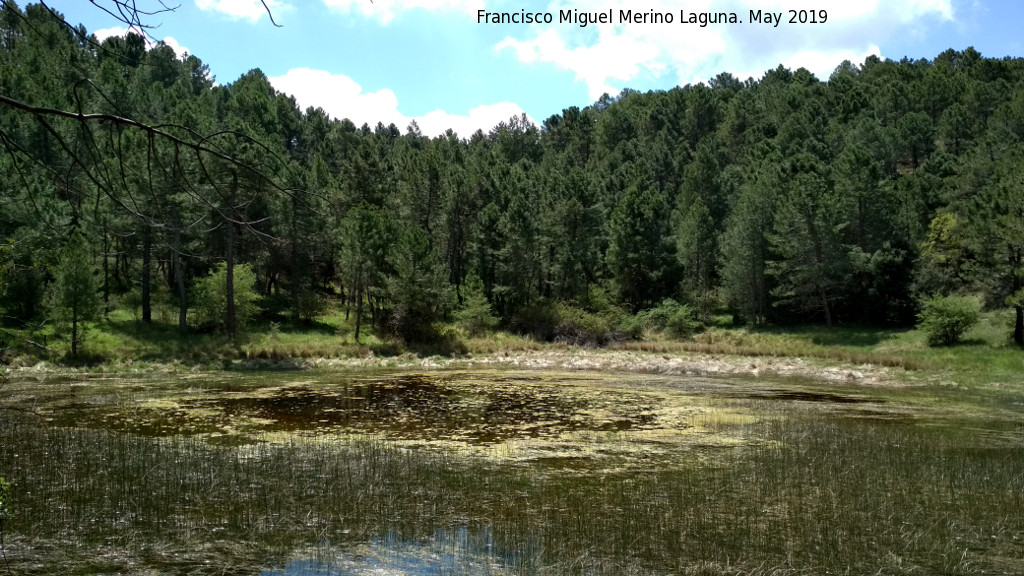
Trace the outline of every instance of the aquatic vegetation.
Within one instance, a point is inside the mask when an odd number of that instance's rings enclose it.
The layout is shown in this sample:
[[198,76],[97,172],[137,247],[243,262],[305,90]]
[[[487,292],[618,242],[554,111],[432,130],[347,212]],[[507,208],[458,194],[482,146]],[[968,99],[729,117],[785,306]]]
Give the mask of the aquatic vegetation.
[[821,386],[806,382],[584,374],[511,373],[497,371],[420,374],[307,373],[215,376],[187,381],[22,383],[18,393],[40,392],[34,415],[6,409],[0,421],[0,473],[18,483],[17,517],[8,523],[8,555],[17,574],[156,573],[305,575],[310,574],[645,574],[997,573],[1017,570],[1024,545],[1024,435],[1019,398],[1008,396],[976,412],[960,408],[968,399],[952,391],[942,404],[914,391]]

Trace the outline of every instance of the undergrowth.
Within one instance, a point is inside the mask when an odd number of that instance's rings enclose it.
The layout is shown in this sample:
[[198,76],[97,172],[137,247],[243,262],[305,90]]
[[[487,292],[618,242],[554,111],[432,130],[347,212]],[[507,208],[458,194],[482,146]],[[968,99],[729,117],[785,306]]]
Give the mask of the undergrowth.
[[[308,322],[265,319],[255,321],[248,332],[234,339],[218,333],[191,333],[182,337],[171,319],[144,324],[125,311],[114,311],[105,319],[90,326],[88,338],[78,358],[70,359],[68,342],[48,326],[29,335],[32,341],[42,343],[46,348],[9,345],[5,358],[15,366],[33,365],[42,360],[61,364],[112,368],[139,363],[167,363],[207,367],[224,366],[239,360],[291,361],[309,359],[339,359],[412,355],[455,357],[570,350],[595,346],[595,338],[560,339],[550,342],[505,331],[468,333],[456,324],[440,324],[437,332],[445,336],[432,343],[412,343],[376,336],[370,323],[364,323],[359,343],[354,340],[354,317],[346,318],[343,308]],[[760,328],[734,326],[718,317],[701,331],[690,334],[669,331],[655,323],[639,324],[633,338],[614,338],[603,343],[603,348],[662,354],[699,354],[810,359],[857,365],[866,364],[918,371],[954,373],[962,382],[1015,382],[1024,371],[1024,353],[1009,340],[1011,313],[1007,310],[985,312],[955,346],[931,347],[925,330],[858,326],[780,326]],[[577,334],[585,334],[590,316],[573,324]]]

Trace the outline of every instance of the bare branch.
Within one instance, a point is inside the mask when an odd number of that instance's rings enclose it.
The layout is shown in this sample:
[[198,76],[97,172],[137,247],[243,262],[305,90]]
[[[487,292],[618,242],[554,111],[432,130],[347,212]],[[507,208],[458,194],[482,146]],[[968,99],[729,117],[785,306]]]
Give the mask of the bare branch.
[[265,0],[261,0],[261,3],[265,9],[272,24],[277,27],[283,27],[282,25],[278,24],[274,18],[273,14],[271,10],[267,4]]
[[[151,125],[128,118],[104,113],[95,113],[87,114],[34,106],[0,95],[0,103],[32,115],[58,140],[79,166],[88,173],[88,166],[72,152],[59,134],[46,120],[46,118],[66,118],[81,123],[106,122],[138,130],[200,153],[205,153],[228,163],[241,170],[250,172],[271,184],[272,188],[290,195],[294,190],[280,186],[271,178],[262,173],[258,168],[240,160],[212,146],[211,141],[221,136],[231,136],[255,145],[286,167],[288,165],[274,151],[257,140],[239,132],[231,130],[225,130],[203,137],[186,127],[174,124]],[[198,140],[191,142],[173,134],[167,130],[178,130]],[[102,189],[109,189],[96,180],[94,183]]]

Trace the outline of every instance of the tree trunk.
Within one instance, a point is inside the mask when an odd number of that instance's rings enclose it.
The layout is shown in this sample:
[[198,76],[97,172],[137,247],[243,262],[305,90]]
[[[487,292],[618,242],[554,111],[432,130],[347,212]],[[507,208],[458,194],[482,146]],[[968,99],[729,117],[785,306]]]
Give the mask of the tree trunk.
[[1020,305],[1015,305],[1015,324],[1013,336],[1014,342],[1019,346],[1024,347],[1024,306]]
[[225,326],[228,334],[233,337],[236,335],[236,314],[234,294],[234,245],[234,224],[228,221],[227,226],[226,267],[226,295]]
[[374,300],[370,294],[366,294],[366,299],[370,309],[370,314],[371,326],[377,328],[377,321],[376,308]]
[[148,226],[144,230],[143,244],[141,288],[142,312],[142,321],[147,324],[152,323],[151,304],[151,261],[152,241],[151,232]]
[[71,342],[72,350],[72,358],[76,358],[78,350],[78,318],[77,309],[72,311],[72,338]]
[[832,319],[830,307],[828,301],[827,295],[824,289],[820,289],[819,292],[825,316],[826,324],[827,328],[832,326]]
[[226,240],[226,294],[225,327],[228,334],[233,338],[236,334],[236,314],[234,292],[234,279],[233,275],[234,261],[234,199],[238,184],[237,173],[233,178],[229,201],[229,219],[227,223]]
[[110,294],[109,255],[110,245],[106,227],[106,223],[104,220],[103,241],[103,278],[104,317],[108,315],[110,311],[110,303],[109,298]]
[[180,334],[187,334],[187,311],[188,303],[187,294],[181,258],[181,246],[180,229],[176,229],[174,239],[174,248],[172,254],[172,265],[175,282],[178,292],[179,301],[178,330]]
[[356,344],[360,344],[359,340],[361,324],[361,320],[363,307],[363,301],[362,286],[356,291],[357,306],[356,315],[355,340]]

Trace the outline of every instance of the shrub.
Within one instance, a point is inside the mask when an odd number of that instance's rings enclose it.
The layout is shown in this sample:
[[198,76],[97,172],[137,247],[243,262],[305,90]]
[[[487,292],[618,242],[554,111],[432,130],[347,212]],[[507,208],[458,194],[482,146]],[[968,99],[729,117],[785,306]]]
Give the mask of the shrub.
[[485,294],[482,282],[475,276],[471,276],[463,286],[463,302],[460,308],[455,312],[455,319],[458,325],[470,336],[477,336],[492,331],[497,327],[499,320],[493,313]]
[[926,333],[929,345],[949,345],[954,344],[960,340],[964,333],[978,322],[980,315],[980,303],[974,298],[957,296],[932,297],[923,303],[921,311],[918,315],[919,322],[918,327]]
[[624,330],[632,336],[636,338],[640,337],[645,330],[662,331],[675,338],[683,339],[691,336],[703,327],[702,323],[697,319],[694,311],[689,305],[682,305],[671,299],[666,299],[658,306],[638,313],[623,323]]
[[665,331],[671,336],[678,339],[685,339],[690,337],[702,328],[702,324],[696,318],[695,312],[688,305],[680,305],[669,314],[665,327]]
[[[227,292],[226,263],[218,263],[210,275],[197,281],[194,290],[195,313],[190,317],[201,326],[218,330],[226,330]],[[234,270],[234,293],[236,324],[236,329],[243,330],[247,324],[258,311],[259,296],[255,291],[256,278],[249,265],[235,265]]]
[[134,288],[121,296],[119,302],[120,307],[130,312],[134,320],[137,322],[141,319],[142,299],[141,290]]
[[602,345],[608,342],[612,337],[612,324],[606,316],[589,312],[581,308],[569,304],[558,303],[555,310],[556,321],[555,330],[555,338],[559,341],[577,345]]
[[312,290],[305,289],[299,290],[293,295],[293,313],[295,318],[301,322],[308,324],[312,323],[315,319],[323,314],[327,308],[327,300]]
[[551,341],[555,336],[555,329],[557,325],[557,311],[552,302],[546,299],[541,299],[520,307],[513,312],[508,320],[508,326],[511,331],[523,335],[528,335],[539,341]]

